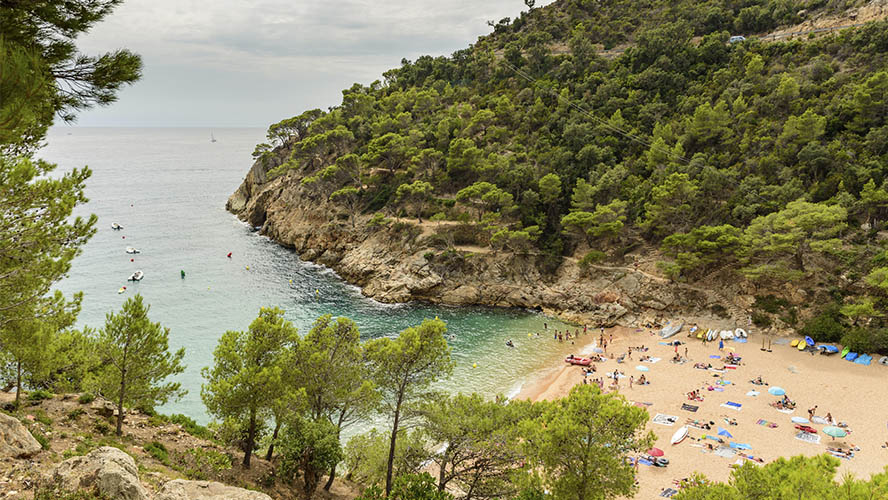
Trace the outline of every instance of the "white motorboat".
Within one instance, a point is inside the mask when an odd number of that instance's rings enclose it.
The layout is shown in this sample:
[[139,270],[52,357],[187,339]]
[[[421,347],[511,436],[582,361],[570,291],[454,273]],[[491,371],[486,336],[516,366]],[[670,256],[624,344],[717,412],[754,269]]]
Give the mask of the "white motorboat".
[[143,271],[139,270],[138,270],[132,274],[128,279],[128,281],[140,281],[143,279],[144,275]]
[[122,230],[123,228],[124,227],[119,224],[120,223],[114,222],[111,225],[111,229],[116,230]]
[[141,251],[133,247],[127,247],[126,249],[126,253],[129,254],[139,254],[140,252]]

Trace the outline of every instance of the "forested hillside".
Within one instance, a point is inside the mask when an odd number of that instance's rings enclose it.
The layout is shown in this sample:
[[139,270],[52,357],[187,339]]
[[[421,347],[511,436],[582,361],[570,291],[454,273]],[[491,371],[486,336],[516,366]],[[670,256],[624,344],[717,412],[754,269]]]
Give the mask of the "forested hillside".
[[[316,204],[336,207],[353,226],[360,214],[375,214],[369,225],[381,228],[387,215],[457,222],[440,225],[445,246],[456,241],[536,256],[539,268],[553,272],[565,257],[575,255],[584,262],[624,262],[626,253],[642,250],[657,256],[659,273],[674,280],[706,282],[708,275],[727,272],[767,290],[756,304],[755,323],[766,327],[774,317],[826,341],[842,340],[858,350],[888,350],[880,313],[888,290],[888,257],[882,232],[888,211],[888,69],[888,22],[880,21],[826,36],[767,43],[750,36],[819,15],[840,13],[863,2],[843,1],[612,1],[562,0],[492,24],[493,33],[449,57],[422,57],[385,73],[383,81],[344,90],[341,104],[326,111],[312,110],[269,127],[269,143],[258,146],[255,155],[265,163],[270,178],[284,175],[305,188]],[[786,282],[810,292],[804,304],[788,302],[778,293]],[[603,58],[599,51],[619,45],[627,48],[618,58]],[[748,40],[731,44],[727,39],[740,33]]]

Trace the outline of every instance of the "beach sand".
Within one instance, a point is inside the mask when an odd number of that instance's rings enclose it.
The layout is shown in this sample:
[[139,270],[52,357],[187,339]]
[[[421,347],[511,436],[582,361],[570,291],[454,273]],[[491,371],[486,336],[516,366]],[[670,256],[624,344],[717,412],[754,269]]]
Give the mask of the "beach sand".
[[[732,439],[722,439],[752,446],[744,453],[770,461],[780,457],[826,454],[827,446],[852,445],[860,448],[850,460],[842,458],[838,478],[846,471],[863,478],[882,471],[888,463],[888,449],[881,447],[888,439],[888,391],[884,387],[888,366],[879,365],[876,358],[869,367],[839,359],[839,354],[827,356],[802,352],[788,345],[771,345],[772,352],[761,352],[762,338],[751,332],[748,343],[726,342],[724,352],[718,351],[718,341],[704,344],[700,340],[688,338],[686,329],[670,339],[687,343],[678,347],[681,356],[687,347],[689,362],[682,364],[671,363],[675,347],[660,345],[662,339],[648,329],[615,328],[606,330],[605,337],[614,336],[606,351],[616,356],[625,353],[629,346],[647,346],[647,353],[632,352],[632,359],[620,364],[612,359],[597,364],[598,371],[589,378],[603,377],[617,368],[627,375],[621,381],[619,391],[627,400],[644,405],[652,418],[659,413],[679,417],[672,427],[648,422],[647,428],[656,435],[655,447],[662,449],[670,462],[666,468],[639,466],[639,490],[635,498],[656,499],[664,488],[677,488],[672,481],[690,477],[695,470],[716,481],[727,481],[733,464],[741,457],[723,458],[699,447],[705,443],[719,444],[709,439],[694,440],[705,434],[716,435],[720,426],[732,434]],[[565,396],[573,386],[582,383],[582,369],[564,364],[542,379],[526,385],[517,397],[522,399],[549,400]],[[821,433],[824,425],[811,424],[818,432],[820,444],[798,440],[791,417],[808,417],[807,409],[818,405],[816,415],[825,417],[828,411],[836,421],[847,422],[850,432],[847,437],[835,440]],[[709,356],[724,356],[730,352],[742,357],[741,366],[723,374],[693,368],[699,362],[721,367],[724,361]],[[687,418],[716,423],[710,431],[691,428],[688,438],[676,445],[670,445],[670,438],[685,422]],[[770,386],[781,386],[797,405],[793,414],[782,413],[768,404],[780,399],[767,393]],[[589,334],[578,339],[577,346],[565,345],[565,352],[589,352],[601,333],[590,329]],[[640,365],[647,366],[650,385],[628,387],[628,376],[638,377],[643,373],[635,368]],[[722,392],[703,390],[704,402],[688,401],[687,392],[709,386],[724,388]],[[637,361],[644,354],[662,359],[654,364]],[[728,401],[742,404],[740,411],[719,406]],[[749,382],[760,375],[769,386],[756,386]],[[681,410],[684,403],[700,406],[696,412]],[[777,423],[777,429],[757,424],[759,419]],[[726,424],[724,417],[736,419],[737,425]],[[731,385],[717,386],[719,380],[730,381]],[[746,396],[752,390],[759,391],[759,396]]]

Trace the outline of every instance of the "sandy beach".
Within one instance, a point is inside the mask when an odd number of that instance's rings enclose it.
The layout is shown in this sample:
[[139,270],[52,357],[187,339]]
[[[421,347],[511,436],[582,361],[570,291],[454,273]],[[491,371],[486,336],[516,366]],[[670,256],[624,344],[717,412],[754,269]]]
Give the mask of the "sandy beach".
[[[704,344],[696,338],[688,338],[686,329],[670,339],[683,341],[677,352],[684,357],[686,347],[688,361],[682,364],[672,363],[675,347],[659,344],[664,341],[649,329],[614,328],[606,330],[605,337],[614,339],[607,347],[607,353],[616,357],[627,352],[629,347],[646,346],[647,352],[632,352],[632,359],[619,364],[613,358],[597,364],[597,373],[590,375],[589,382],[617,369],[624,373],[618,391],[630,401],[647,409],[652,420],[658,413],[678,418],[673,425],[662,425],[649,421],[647,428],[657,436],[656,444],[670,461],[668,467],[639,466],[639,491],[634,498],[657,499],[664,488],[677,488],[673,481],[689,477],[695,470],[716,481],[726,481],[735,462],[745,460],[738,455],[723,457],[707,449],[705,443],[718,447],[719,443],[702,435],[716,435],[720,426],[734,437],[722,437],[725,446],[732,442],[751,446],[742,453],[768,462],[782,456],[826,454],[828,446],[860,447],[851,459],[841,459],[840,475],[847,471],[861,478],[882,471],[888,463],[888,449],[882,447],[888,439],[888,391],[884,388],[888,367],[874,361],[869,367],[839,359],[839,354],[828,356],[799,351],[789,345],[771,344],[771,352],[762,351],[762,338],[751,332],[747,343],[726,342],[724,351],[718,351],[718,341]],[[573,386],[583,382],[583,369],[565,364],[544,378],[525,386],[517,398],[549,400],[565,396]],[[835,421],[848,423],[849,436],[835,440],[821,433],[824,425],[812,423],[820,443],[798,440],[792,417],[808,417],[808,409],[816,405],[816,416],[824,417],[830,412]],[[591,352],[598,342],[600,332],[591,330],[576,340],[576,345],[565,344],[565,353]],[[780,386],[797,405],[793,413],[784,413],[769,405],[779,399],[766,391],[773,386]],[[670,438],[689,419],[714,423],[710,431],[691,427],[688,438],[676,445],[670,445]],[[694,368],[695,363],[711,364],[718,369],[724,365],[723,357],[732,352],[743,359],[737,368],[720,371]],[[651,385],[629,387],[629,375],[637,380],[644,372]],[[690,401],[687,393],[700,388],[703,401]],[[661,359],[654,363],[638,361],[642,354]],[[758,386],[749,382],[759,376],[770,385]],[[721,406],[725,402],[740,403],[740,410]],[[697,406],[695,413],[682,408],[683,404]],[[648,372],[638,371],[637,366],[647,366]],[[759,424],[760,420],[772,423],[777,427]],[[736,420],[732,426],[725,418]]]

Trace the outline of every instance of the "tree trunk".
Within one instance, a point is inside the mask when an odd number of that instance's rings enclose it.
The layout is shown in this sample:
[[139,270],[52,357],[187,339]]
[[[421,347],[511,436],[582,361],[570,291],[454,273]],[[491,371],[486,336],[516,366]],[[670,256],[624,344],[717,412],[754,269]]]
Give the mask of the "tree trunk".
[[279,431],[282,424],[276,419],[275,427],[274,428],[272,437],[271,442],[268,448],[265,459],[268,461],[272,460],[273,453],[275,442],[278,436]]
[[256,428],[256,411],[251,408],[247,440],[245,447],[245,452],[242,464],[245,468],[250,468],[251,457],[254,445]]
[[122,436],[122,425],[124,417],[124,408],[123,408],[126,385],[126,370],[122,370],[121,376],[121,380],[120,389],[118,400],[118,413],[116,427],[116,436]]
[[386,494],[387,498],[391,492],[392,486],[393,466],[395,455],[397,431],[398,431],[401,401],[401,398],[399,397],[394,414],[393,426],[390,443],[390,448],[387,465],[386,482],[385,490]]
[[795,257],[796,263],[798,267],[802,272],[806,272],[805,270],[803,256],[803,250],[801,244],[797,249],[795,255]]
[[444,451],[439,471],[438,488],[439,491],[444,491],[445,485],[446,468],[449,458],[450,445],[448,443],[447,449]]
[[329,492],[332,485],[336,476],[336,472],[337,464],[331,465],[331,469],[329,473],[329,477],[323,488],[324,488],[324,490]]
[[22,372],[21,361],[18,361],[17,364],[16,389],[15,408],[18,409],[20,404],[20,399],[22,388],[21,380],[22,376]]

